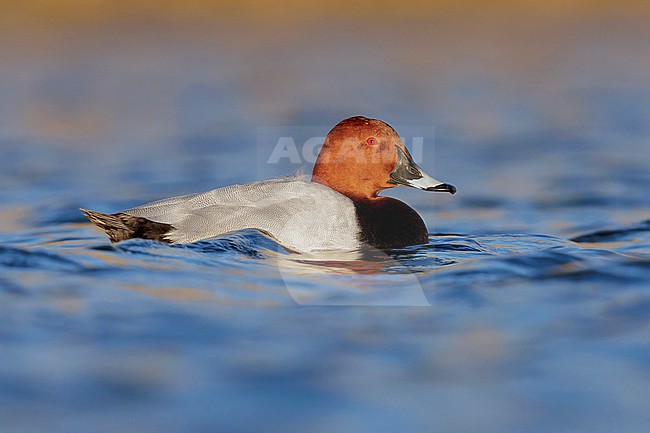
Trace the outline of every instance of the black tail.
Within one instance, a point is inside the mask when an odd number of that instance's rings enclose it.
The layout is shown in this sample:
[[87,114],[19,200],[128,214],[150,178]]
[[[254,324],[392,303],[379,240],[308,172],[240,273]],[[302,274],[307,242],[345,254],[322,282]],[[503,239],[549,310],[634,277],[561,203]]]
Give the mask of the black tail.
[[164,236],[174,229],[173,225],[155,222],[145,218],[128,215],[123,213],[107,214],[84,209],[80,209],[90,221],[106,232],[112,242],[114,243],[133,238],[138,238],[155,240],[165,242],[171,242]]

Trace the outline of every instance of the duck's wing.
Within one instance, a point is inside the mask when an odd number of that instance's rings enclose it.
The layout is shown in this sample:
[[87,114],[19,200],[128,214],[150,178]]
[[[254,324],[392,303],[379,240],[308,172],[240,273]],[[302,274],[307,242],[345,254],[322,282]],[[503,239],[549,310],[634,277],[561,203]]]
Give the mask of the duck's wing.
[[266,233],[278,240],[284,246],[301,251],[309,251],[317,249],[353,249],[358,247],[358,226],[354,204],[349,198],[323,185],[293,177],[261,181],[221,188],[202,193],[176,197],[154,202],[115,214],[142,219],[171,227],[162,237],[166,241],[176,243],[188,243],[243,229],[256,229]]

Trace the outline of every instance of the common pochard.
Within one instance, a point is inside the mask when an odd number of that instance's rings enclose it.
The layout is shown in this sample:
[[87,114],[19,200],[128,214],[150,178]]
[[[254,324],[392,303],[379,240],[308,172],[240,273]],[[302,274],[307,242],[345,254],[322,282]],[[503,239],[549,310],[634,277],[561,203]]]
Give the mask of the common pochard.
[[403,202],[394,198],[378,196],[382,190],[402,185],[427,191],[456,193],[456,187],[435,179],[424,172],[414,161],[396,131],[384,121],[358,116],[342,120],[328,134],[316,161],[311,180],[307,181],[301,175],[229,186],[205,192],[164,199],[113,214],[107,214],[81,209],[90,220],[107,233],[113,243],[137,237],[171,243],[189,243],[244,229],[256,229],[275,240],[287,249],[299,252],[313,252],[321,250],[355,250],[367,245],[382,249],[396,248],[428,243],[428,233],[425,223],[416,211]]

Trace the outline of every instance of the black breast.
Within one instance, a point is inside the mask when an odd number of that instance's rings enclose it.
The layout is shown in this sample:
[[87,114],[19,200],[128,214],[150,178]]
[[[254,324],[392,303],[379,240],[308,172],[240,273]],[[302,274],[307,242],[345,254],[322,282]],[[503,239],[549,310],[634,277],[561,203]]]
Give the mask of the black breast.
[[386,197],[382,197],[370,202],[355,202],[357,219],[361,229],[361,240],[366,243],[377,248],[388,249],[428,243],[428,234],[425,223],[416,211],[401,201]]

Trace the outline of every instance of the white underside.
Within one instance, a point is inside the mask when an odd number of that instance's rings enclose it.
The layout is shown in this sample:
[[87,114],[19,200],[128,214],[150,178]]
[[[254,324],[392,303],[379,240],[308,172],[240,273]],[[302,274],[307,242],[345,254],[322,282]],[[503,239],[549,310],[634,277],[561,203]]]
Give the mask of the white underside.
[[352,250],[360,248],[359,231],[354,204],[349,198],[321,184],[306,181],[301,177],[283,178],[230,186],[201,193],[169,198],[124,211],[127,214],[174,226],[175,230],[166,236],[173,243],[189,243],[244,229],[258,229],[270,235],[286,248],[302,252],[310,252],[322,250]]

